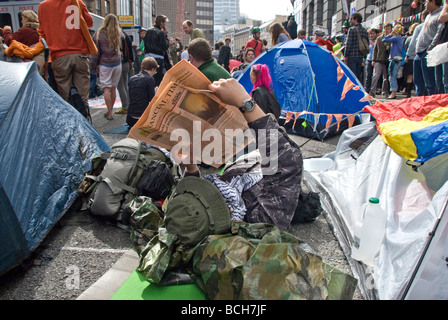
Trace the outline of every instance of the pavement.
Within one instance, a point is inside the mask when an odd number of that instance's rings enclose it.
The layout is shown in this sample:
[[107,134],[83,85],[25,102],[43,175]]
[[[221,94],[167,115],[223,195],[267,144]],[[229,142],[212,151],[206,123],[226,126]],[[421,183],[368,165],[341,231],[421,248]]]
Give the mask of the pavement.
[[[132,247],[129,231],[120,228],[110,222],[75,208],[67,213],[52,229],[39,246],[27,260],[0,278],[0,300],[108,300],[135,269],[137,265],[138,257]],[[304,241],[327,262],[346,272],[351,273],[348,263],[332,231],[322,214],[312,223],[292,225],[289,232]],[[105,108],[97,106],[90,108],[94,126],[110,146],[114,143],[124,138],[126,134],[109,134],[104,132],[125,124],[126,115],[115,115],[115,119],[110,121],[103,117]],[[289,135],[300,146],[304,158],[320,157],[335,150],[340,136],[331,137],[323,141],[312,140],[295,135]],[[358,288],[354,295],[353,300],[363,300]],[[117,104],[113,110],[117,110],[121,106]],[[400,93],[398,99],[405,98]]]

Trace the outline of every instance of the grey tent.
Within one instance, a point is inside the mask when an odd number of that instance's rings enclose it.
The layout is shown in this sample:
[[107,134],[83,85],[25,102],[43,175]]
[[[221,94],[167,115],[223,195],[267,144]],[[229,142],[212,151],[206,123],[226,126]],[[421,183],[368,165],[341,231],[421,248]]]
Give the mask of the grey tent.
[[84,175],[91,167],[91,160],[93,156],[110,148],[93,126],[77,111],[54,92],[40,75],[34,62],[13,63],[0,61],[0,136],[0,274],[4,273],[25,259],[39,244],[55,224],[60,219],[77,197],[76,191]]

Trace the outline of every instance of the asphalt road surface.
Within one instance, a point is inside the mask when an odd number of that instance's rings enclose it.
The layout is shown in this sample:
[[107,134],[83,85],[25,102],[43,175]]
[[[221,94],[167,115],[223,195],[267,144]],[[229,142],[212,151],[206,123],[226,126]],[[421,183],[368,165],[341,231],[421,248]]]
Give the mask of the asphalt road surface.
[[[132,248],[129,231],[120,228],[107,221],[83,212],[73,210],[65,215],[54,227],[31,256],[19,266],[0,277],[0,300],[74,300],[101,277],[127,251]],[[305,242],[326,261],[340,269],[351,273],[348,263],[337,241],[322,214],[313,223],[292,225],[290,232]],[[109,146],[125,137],[125,134],[108,134],[104,132],[125,124],[126,115],[115,115],[115,120],[109,121],[103,115],[106,109],[99,107],[92,107],[91,111],[94,126],[103,137]],[[302,148],[303,158],[317,157],[334,151],[339,137],[332,137],[322,142],[294,135],[290,136],[300,146],[305,143]],[[362,299],[357,289],[353,299]]]

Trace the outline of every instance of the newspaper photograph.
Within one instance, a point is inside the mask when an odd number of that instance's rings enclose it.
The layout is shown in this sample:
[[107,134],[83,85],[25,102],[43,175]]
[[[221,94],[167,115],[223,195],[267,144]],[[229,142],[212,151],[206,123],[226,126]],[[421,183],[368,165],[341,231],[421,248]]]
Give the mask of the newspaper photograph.
[[245,149],[244,148],[255,139],[248,128],[246,120],[237,107],[223,104],[208,88],[210,81],[195,67],[183,59],[166,73],[156,94],[139,120],[130,131],[128,137],[155,145],[177,153],[178,157],[188,159],[186,163],[204,163],[217,168]]

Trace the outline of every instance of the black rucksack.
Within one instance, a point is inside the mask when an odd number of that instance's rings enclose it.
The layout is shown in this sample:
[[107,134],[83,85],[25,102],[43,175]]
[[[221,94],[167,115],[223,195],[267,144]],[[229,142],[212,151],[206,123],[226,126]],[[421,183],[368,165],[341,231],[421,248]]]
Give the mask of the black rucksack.
[[90,113],[89,107],[85,105],[85,104],[78,92],[77,88],[73,85],[70,90],[70,92],[68,102],[77,110],[91,123],[92,123],[92,119]]
[[311,191],[302,190],[299,196],[299,200],[292,221],[293,224],[306,223],[314,222],[316,218],[322,213],[323,209],[321,206],[319,194]]
[[174,178],[171,170],[166,163],[158,160],[152,160],[143,173],[137,185],[138,194],[141,196],[146,196],[150,198],[155,201],[166,198],[169,195],[174,184]]

